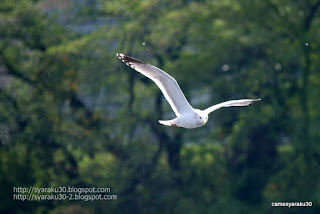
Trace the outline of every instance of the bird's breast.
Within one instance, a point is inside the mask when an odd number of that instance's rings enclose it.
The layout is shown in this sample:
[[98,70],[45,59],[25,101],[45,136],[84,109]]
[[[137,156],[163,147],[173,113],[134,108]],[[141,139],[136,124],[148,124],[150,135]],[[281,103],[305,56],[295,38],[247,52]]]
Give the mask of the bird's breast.
[[180,115],[177,119],[177,124],[179,127],[183,127],[189,129],[197,128],[203,126],[203,124],[197,120],[197,116],[194,115],[196,114],[188,114],[184,115]]

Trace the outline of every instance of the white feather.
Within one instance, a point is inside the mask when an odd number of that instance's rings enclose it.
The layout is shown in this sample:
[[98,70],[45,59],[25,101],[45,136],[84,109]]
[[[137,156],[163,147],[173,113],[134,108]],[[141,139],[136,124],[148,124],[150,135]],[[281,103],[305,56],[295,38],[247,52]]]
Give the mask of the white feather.
[[129,66],[155,82],[162,92],[164,96],[177,116],[181,114],[189,112],[193,110],[191,106],[185,97],[180,88],[176,80],[168,74],[156,67],[152,65],[144,63],[136,59],[125,55],[120,53],[116,55]]
[[243,99],[239,100],[232,100],[220,103],[212,106],[204,110],[205,113],[208,114],[209,114],[214,111],[218,109],[223,107],[240,106],[245,106],[249,105],[254,102],[257,101],[262,100],[260,99]]

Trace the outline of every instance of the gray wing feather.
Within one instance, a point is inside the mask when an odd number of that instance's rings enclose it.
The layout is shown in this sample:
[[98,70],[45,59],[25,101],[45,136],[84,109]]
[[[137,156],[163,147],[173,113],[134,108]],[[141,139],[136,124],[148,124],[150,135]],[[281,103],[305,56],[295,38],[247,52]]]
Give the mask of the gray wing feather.
[[185,97],[178,84],[176,80],[168,74],[162,70],[152,65],[143,62],[134,58],[125,55],[117,52],[117,56],[125,63],[129,66],[155,82],[162,92],[166,99],[177,116],[181,114],[186,113],[193,110],[193,109]]
[[246,99],[236,100],[232,100],[217,104],[206,109],[203,111],[206,112],[208,114],[209,114],[214,111],[218,109],[223,107],[240,106],[247,106],[256,101],[262,100],[260,98],[258,99]]

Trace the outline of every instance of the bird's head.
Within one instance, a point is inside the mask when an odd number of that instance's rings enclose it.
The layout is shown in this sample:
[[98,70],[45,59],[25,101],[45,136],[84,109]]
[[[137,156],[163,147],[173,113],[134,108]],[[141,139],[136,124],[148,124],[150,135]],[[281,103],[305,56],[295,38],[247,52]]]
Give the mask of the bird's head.
[[205,113],[205,112],[198,109],[195,110],[197,114],[196,115],[196,120],[199,125],[201,124],[201,126],[206,124],[208,120],[208,114]]

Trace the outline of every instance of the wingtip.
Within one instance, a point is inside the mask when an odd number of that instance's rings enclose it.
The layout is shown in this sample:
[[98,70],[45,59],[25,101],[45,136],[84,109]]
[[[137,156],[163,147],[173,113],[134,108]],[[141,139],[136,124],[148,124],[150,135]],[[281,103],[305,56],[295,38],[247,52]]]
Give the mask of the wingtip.
[[250,104],[254,102],[260,101],[261,99],[262,98],[258,98],[256,99],[252,99],[250,103]]
[[249,105],[253,103],[254,102],[260,101],[261,99],[262,98],[258,98],[256,99],[252,99],[250,103],[249,104]]
[[119,57],[119,58],[124,56],[124,54],[120,53],[116,53],[117,57]]

